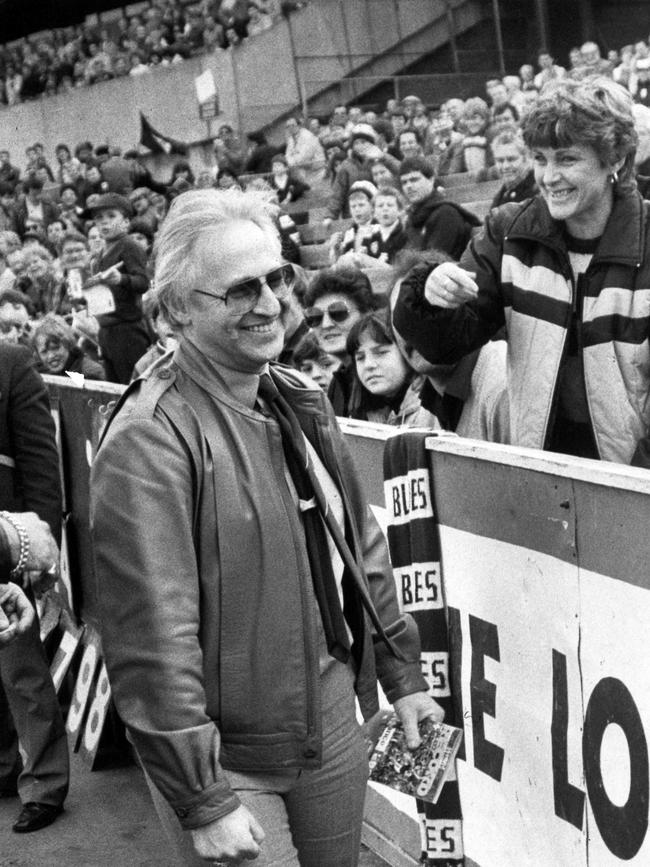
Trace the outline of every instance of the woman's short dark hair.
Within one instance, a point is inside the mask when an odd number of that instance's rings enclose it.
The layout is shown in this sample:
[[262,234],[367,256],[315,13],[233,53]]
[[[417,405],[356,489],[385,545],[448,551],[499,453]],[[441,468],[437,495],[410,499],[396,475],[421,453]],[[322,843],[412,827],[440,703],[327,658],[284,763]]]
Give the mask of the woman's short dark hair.
[[359,270],[347,267],[322,269],[314,280],[305,295],[305,305],[311,308],[322,296],[335,293],[346,295],[362,314],[377,308],[376,296],[374,296],[369,278]]
[[580,80],[566,79],[547,84],[523,121],[523,138],[530,149],[543,147],[564,148],[578,145],[592,147],[603,166],[610,166],[622,159],[626,160],[618,173],[621,182],[631,182],[633,175],[635,154],[638,141],[632,109],[633,102],[629,92],[608,78],[597,77]]
[[508,102],[501,105],[497,107],[493,110],[493,119],[507,112],[511,113],[515,121],[520,121],[520,115],[517,109],[513,104]]
[[366,334],[377,343],[387,345],[397,343],[392,326],[390,313],[389,309],[384,309],[367,313],[360,317],[353,325],[347,337],[346,344],[346,350],[348,355],[353,358],[360,345],[362,339]]

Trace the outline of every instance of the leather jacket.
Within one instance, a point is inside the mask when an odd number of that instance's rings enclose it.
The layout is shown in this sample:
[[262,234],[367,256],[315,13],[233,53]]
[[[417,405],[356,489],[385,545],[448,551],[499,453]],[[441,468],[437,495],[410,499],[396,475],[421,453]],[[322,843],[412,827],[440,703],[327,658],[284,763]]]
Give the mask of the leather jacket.
[[[281,439],[275,419],[240,403],[211,374],[208,360],[184,341],[170,366],[166,359],[130,387],[110,424],[92,468],[91,524],[102,615],[102,640],[115,701],[144,766],[187,829],[206,825],[239,805],[221,769],[256,771],[319,766],[322,748],[317,622],[305,543],[298,512],[287,485]],[[355,689],[365,716],[377,710],[376,673],[389,701],[427,688],[420,671],[418,630],[409,615],[400,615],[384,539],[370,514],[330,405],[321,392],[295,371],[272,364],[273,380],[294,409],[303,430],[339,487],[349,515],[355,520],[356,560],[363,563],[376,608],[387,631],[406,659],[399,661],[365,629],[363,658],[355,672]]]

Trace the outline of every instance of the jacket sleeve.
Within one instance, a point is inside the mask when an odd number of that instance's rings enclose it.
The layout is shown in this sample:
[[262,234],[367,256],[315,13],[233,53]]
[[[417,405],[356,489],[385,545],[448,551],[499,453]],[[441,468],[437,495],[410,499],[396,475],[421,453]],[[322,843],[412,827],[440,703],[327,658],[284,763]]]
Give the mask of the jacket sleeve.
[[166,419],[157,413],[153,418],[131,417],[124,407],[99,450],[91,471],[91,529],[100,602],[102,642],[116,705],[145,769],[175,811],[184,828],[198,828],[234,810],[240,804],[219,764],[220,734],[206,710],[202,652],[199,640],[200,586],[192,526],[196,493],[192,458]]
[[393,312],[393,324],[400,337],[432,364],[453,364],[485,344],[505,323],[502,289],[499,277],[502,252],[501,225],[489,217],[481,234],[471,241],[461,259],[460,266],[476,275],[475,279],[479,287],[479,298],[451,311],[429,303],[424,296],[425,284],[433,266],[417,266],[402,280]]
[[120,278],[120,285],[137,295],[142,295],[148,290],[150,283],[147,267],[147,257],[145,252],[135,243],[129,243],[123,250],[123,269]]
[[56,447],[54,422],[52,418],[47,390],[27,350],[20,347],[12,367],[9,391],[9,410],[8,415],[13,458],[15,462],[17,486],[20,493],[22,509],[36,512],[42,520],[47,522],[58,545],[61,539],[62,499],[58,452]]

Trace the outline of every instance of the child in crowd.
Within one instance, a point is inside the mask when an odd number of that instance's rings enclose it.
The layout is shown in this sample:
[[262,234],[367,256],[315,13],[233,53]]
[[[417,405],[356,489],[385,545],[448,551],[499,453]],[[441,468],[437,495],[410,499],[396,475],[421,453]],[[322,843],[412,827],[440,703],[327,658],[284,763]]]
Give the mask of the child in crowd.
[[33,332],[33,347],[37,358],[39,371],[49,375],[64,376],[69,372],[82,374],[86,379],[95,380],[104,380],[105,376],[103,366],[86,355],[83,349],[78,345],[73,330],[63,317],[50,313],[45,316],[36,323]]
[[374,198],[378,190],[370,181],[360,180],[354,182],[350,187],[348,198],[348,205],[353,222],[352,226],[344,232],[334,232],[330,239],[330,258],[333,263],[346,264],[351,257],[354,265],[354,255],[363,252],[363,241],[372,234],[377,225],[374,219],[373,210]]
[[112,299],[108,295],[106,308],[98,313],[99,331],[98,336],[108,380],[125,384],[129,382],[134,365],[152,343],[142,312],[141,297],[149,287],[149,276],[147,270],[147,255],[140,245],[127,234],[132,210],[127,198],[115,193],[108,193],[98,197],[92,208],[92,213],[100,234],[106,244],[105,250],[97,259],[94,265],[94,275],[86,284],[85,288],[101,285],[109,287]]
[[354,381],[348,411],[350,417],[368,421],[400,426],[440,428],[436,418],[421,406],[419,393],[424,381],[409,365],[396,344],[390,321],[390,312],[386,309],[365,314],[352,326],[347,339],[347,351],[353,362]]
[[294,175],[294,174],[288,167],[286,157],[282,154],[276,154],[272,159],[272,175],[270,182],[277,195],[278,202],[282,204],[288,204],[295,201],[301,197],[310,189],[309,185],[305,183]]
[[310,332],[302,339],[294,351],[293,364],[297,369],[309,376],[326,394],[335,372],[341,365],[341,359],[325,350],[314,333]]
[[388,265],[392,264],[397,254],[407,244],[407,236],[405,232],[401,217],[404,210],[404,202],[400,193],[394,188],[385,187],[379,190],[374,199],[374,218],[377,224],[371,234],[361,239],[360,252],[377,261]]

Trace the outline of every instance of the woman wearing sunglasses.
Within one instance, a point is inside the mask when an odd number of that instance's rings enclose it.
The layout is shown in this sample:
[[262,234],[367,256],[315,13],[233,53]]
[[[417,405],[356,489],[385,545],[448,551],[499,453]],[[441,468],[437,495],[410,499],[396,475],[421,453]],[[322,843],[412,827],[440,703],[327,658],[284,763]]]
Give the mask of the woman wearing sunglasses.
[[357,269],[340,267],[322,270],[311,285],[305,299],[306,308],[304,313],[306,322],[313,330],[320,344],[326,352],[341,359],[342,363],[333,376],[328,389],[328,395],[337,416],[349,416],[349,404],[354,377],[354,370],[346,348],[347,337],[354,323],[364,314],[376,309],[383,299],[373,294],[369,278]]
[[116,704],[145,770],[156,809],[177,844],[179,864],[239,863],[252,858],[260,865],[356,867],[368,770],[366,746],[356,719],[355,694],[365,715],[376,711],[376,676],[404,722],[410,747],[418,746],[417,720],[441,715],[420,672],[418,631],[409,615],[400,615],[382,534],[371,516],[328,401],[320,389],[297,371],[272,362],[282,349],[293,276],[292,267],[283,263],[272,207],[261,193],[196,189],[176,197],[156,240],[155,293],[162,312],[177,331],[179,343],[172,362],[162,361],[138,380],[109,424],[92,466],[91,520],[101,608],[103,645]]

